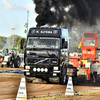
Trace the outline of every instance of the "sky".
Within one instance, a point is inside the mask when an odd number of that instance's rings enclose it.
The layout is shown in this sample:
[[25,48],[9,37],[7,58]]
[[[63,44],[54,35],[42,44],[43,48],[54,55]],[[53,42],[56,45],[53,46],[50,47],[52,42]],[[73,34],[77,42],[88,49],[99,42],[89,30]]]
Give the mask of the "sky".
[[[14,34],[14,35],[18,35],[24,37],[26,37],[26,33],[24,33],[24,31],[26,28],[24,26],[26,22],[27,24],[27,12],[29,9],[29,16],[28,27],[31,28],[29,27],[34,27],[36,26],[36,22],[35,19],[37,15],[35,12],[35,5],[32,0],[0,0],[0,36],[8,37]],[[16,30],[12,30],[13,27]]]

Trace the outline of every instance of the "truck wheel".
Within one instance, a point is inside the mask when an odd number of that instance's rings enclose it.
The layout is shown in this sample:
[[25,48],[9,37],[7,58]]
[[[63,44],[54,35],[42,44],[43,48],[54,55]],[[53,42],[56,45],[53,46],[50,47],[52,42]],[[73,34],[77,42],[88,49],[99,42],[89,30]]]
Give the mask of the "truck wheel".
[[33,81],[34,80],[30,80],[26,79],[27,84],[28,83],[32,83]]
[[74,80],[73,79],[73,84],[76,85],[77,83],[77,75],[76,73]]
[[100,83],[100,73],[98,76],[98,80]]
[[60,79],[60,83],[63,85],[67,84],[67,78],[66,74],[66,70],[63,66],[62,71],[62,75]]
[[33,82],[33,78],[29,77],[26,77],[26,82],[28,83],[32,83]]

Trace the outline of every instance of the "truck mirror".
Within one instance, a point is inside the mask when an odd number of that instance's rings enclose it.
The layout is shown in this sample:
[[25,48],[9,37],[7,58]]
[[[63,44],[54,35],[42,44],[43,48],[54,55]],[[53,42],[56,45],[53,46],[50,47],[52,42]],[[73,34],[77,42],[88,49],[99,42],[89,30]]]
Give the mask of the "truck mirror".
[[65,47],[65,50],[68,46],[68,42],[66,41],[64,40],[66,39],[62,39],[62,48],[64,49]]
[[24,40],[22,38],[21,41],[20,48],[23,49]]
[[67,48],[68,46],[68,42],[66,40],[64,43],[64,48]]

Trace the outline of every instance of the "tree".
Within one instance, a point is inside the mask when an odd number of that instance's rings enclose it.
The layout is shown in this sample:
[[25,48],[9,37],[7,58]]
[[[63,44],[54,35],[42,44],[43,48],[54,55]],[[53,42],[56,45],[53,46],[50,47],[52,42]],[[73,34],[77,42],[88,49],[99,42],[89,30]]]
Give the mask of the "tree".
[[3,49],[4,48],[6,43],[7,37],[4,37],[0,36],[0,49]]
[[21,39],[24,39],[24,46],[25,44],[26,38],[16,35],[12,35],[9,37],[1,37],[0,35],[0,49],[8,49],[6,48],[10,49],[14,48],[12,49],[17,49],[18,51],[18,53],[23,53],[24,52],[24,48],[22,51],[20,48]]

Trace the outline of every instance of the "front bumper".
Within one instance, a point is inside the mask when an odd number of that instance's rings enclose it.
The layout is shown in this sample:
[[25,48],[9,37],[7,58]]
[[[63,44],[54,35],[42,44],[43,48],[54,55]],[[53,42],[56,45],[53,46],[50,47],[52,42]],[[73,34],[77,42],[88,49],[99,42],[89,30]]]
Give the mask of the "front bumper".
[[35,69],[34,71],[34,67],[29,68],[31,69],[24,69],[24,74],[25,76],[36,77],[45,77],[43,76],[48,77],[60,77],[60,72],[61,74],[60,70],[53,70],[53,67],[44,67],[40,66],[42,67],[35,67]]

